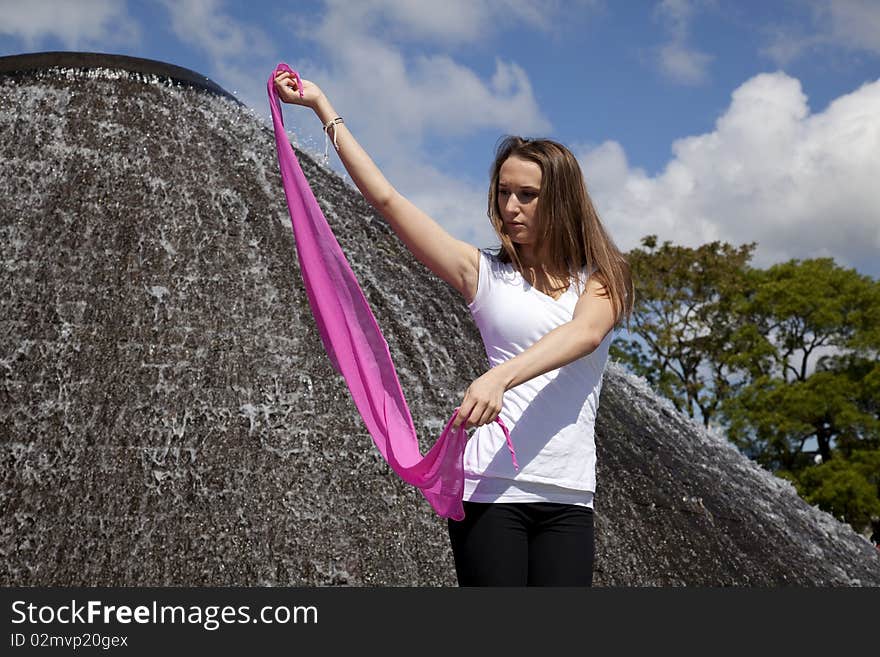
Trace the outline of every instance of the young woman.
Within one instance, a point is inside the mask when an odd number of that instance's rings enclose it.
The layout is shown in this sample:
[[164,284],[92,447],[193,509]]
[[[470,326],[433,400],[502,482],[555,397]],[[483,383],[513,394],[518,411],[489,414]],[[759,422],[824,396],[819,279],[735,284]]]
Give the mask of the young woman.
[[[513,585],[590,586],[592,579],[594,545],[593,496],[595,489],[595,454],[594,429],[602,378],[615,326],[629,319],[634,298],[628,264],[604,229],[591,203],[578,163],[569,150],[554,141],[507,137],[500,142],[491,171],[488,215],[502,246],[494,255],[450,236],[442,227],[394,189],[350,133],[319,87],[302,79],[302,97],[295,77],[282,72],[274,80],[282,101],[311,108],[332,137],[345,168],[367,201],[381,213],[410,251],[434,273],[462,294],[482,335],[491,368],[468,386],[455,423],[475,429],[465,450],[465,520],[449,522],[449,532],[459,585]],[[500,425],[492,422],[499,414],[509,429],[521,469],[513,470]]]

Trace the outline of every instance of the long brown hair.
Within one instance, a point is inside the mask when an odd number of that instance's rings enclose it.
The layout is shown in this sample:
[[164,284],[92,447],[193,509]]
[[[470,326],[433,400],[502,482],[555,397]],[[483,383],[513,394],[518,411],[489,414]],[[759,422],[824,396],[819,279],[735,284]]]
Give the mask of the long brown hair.
[[511,156],[536,163],[542,171],[542,181],[538,196],[537,215],[541,245],[545,246],[548,260],[544,265],[552,273],[568,277],[568,283],[577,282],[579,294],[583,292],[577,279],[573,277],[573,271],[585,267],[605,287],[603,296],[611,298],[618,324],[624,321],[629,325],[634,299],[633,283],[628,261],[616,246],[602,224],[589,196],[582,172],[574,155],[563,145],[547,139],[526,139],[516,136],[506,136],[499,141],[494,162],[490,171],[491,181],[488,196],[488,216],[501,243],[498,255],[502,262],[512,263],[522,273],[523,269],[517,246],[505,232],[498,201],[498,188],[501,165]]

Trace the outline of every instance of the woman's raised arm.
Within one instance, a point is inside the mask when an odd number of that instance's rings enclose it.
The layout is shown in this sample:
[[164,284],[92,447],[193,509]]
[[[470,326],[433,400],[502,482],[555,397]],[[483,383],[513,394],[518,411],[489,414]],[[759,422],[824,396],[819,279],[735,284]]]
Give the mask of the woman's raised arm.
[[[334,139],[340,159],[357,187],[366,199],[387,221],[412,254],[435,274],[461,293],[467,302],[472,301],[476,292],[479,257],[477,248],[453,237],[434,220],[402,195],[389,183],[381,171],[355,139],[343,122],[335,122],[329,128],[330,138]],[[327,98],[317,85],[307,80],[302,80],[302,97],[299,92],[296,79],[290,73],[282,72],[274,80],[282,101],[312,108],[324,127],[339,117]]]

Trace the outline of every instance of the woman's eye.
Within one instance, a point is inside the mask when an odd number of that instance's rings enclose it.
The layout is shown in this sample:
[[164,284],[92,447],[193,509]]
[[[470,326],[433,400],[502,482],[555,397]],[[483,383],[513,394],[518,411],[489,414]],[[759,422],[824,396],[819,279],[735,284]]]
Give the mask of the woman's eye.
[[[523,191],[515,194],[518,199],[523,202],[529,202],[537,197],[538,193],[534,192]],[[499,197],[509,197],[514,193],[509,190],[499,190],[498,193]]]

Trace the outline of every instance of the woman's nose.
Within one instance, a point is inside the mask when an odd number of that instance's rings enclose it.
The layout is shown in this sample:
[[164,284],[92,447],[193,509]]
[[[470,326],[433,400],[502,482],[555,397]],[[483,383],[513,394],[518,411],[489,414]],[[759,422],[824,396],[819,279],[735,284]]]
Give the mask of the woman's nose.
[[516,211],[519,206],[519,202],[517,198],[514,194],[510,194],[507,199],[505,203],[505,208],[508,213],[512,213]]

